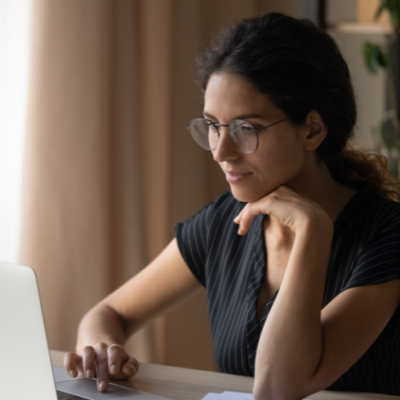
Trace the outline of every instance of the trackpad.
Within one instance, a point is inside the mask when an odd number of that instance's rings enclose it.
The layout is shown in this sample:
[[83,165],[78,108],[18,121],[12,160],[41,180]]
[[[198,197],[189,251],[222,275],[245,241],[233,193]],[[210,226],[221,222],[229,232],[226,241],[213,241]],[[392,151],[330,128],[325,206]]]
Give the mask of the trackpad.
[[80,376],[76,378],[72,378],[67,372],[64,368],[58,367],[52,366],[53,372],[54,380],[56,383],[66,381],[72,381],[78,379],[85,379],[85,377],[84,376]]
[[56,388],[61,391],[95,400],[114,400],[128,397],[135,400],[168,400],[163,397],[122,387],[111,383],[107,392],[103,393],[97,390],[96,380],[90,379],[80,379],[73,381],[67,381],[56,383]]

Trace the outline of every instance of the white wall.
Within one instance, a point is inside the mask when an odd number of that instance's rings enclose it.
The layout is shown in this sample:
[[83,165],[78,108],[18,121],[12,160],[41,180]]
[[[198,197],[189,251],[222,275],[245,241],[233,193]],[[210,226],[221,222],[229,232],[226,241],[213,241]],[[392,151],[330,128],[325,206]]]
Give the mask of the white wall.
[[377,24],[368,24],[357,22],[360,11],[359,7],[367,4],[354,0],[327,0],[327,23],[331,27],[328,31],[337,42],[349,66],[357,102],[358,110],[358,119],[352,143],[358,147],[369,150],[385,153],[379,134],[379,124],[385,110],[386,97],[385,90],[385,75],[380,69],[377,75],[371,75],[367,70],[364,63],[363,48],[366,41],[377,43],[384,43],[388,28]]
[[326,4],[326,16],[328,27],[339,23],[348,22],[357,22],[357,0],[328,0]]
[[379,125],[385,110],[385,79],[384,74],[381,69],[377,75],[371,75],[366,69],[362,52],[363,46],[366,41],[377,43],[383,43],[387,32],[386,28],[374,25],[370,25],[347,23],[349,24],[341,24],[328,31],[337,42],[347,63],[348,63],[354,87],[358,108],[358,121],[355,130],[355,136],[352,142],[353,144],[366,150],[372,150],[382,152],[381,144],[379,133]]
[[23,150],[27,96],[30,24],[31,20],[32,0],[0,0],[0,260],[12,262],[18,262],[21,187]]

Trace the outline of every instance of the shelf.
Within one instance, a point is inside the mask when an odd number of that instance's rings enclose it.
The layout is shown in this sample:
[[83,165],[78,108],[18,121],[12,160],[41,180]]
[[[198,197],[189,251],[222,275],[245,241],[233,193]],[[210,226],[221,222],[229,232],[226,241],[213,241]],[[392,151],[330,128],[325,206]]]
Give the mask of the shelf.
[[377,24],[357,23],[348,22],[346,23],[342,23],[333,25],[328,27],[328,31],[333,31],[345,33],[366,34],[391,34],[392,30],[390,26]]

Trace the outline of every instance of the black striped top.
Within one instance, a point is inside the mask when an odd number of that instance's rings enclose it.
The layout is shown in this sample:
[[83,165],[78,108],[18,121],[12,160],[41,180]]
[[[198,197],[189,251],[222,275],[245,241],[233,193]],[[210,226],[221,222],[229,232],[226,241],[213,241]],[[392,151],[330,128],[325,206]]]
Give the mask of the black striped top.
[[[232,221],[246,204],[236,200],[230,192],[226,192],[216,200],[208,205],[187,221],[176,225],[176,236],[179,248],[186,263],[197,279],[207,290],[209,320],[215,360],[222,372],[254,377],[255,356],[260,333],[278,292],[273,296],[264,309],[261,321],[258,320],[257,311],[258,296],[266,268],[266,249],[263,230],[263,214],[255,218],[248,233],[242,237],[237,234],[238,226]],[[400,204],[373,194],[364,189],[357,192],[346,205],[334,223],[334,233],[324,293],[323,307],[344,290],[358,286],[381,283],[400,278]],[[362,357],[328,389],[346,391],[360,391],[400,395],[400,306],[379,337]]]

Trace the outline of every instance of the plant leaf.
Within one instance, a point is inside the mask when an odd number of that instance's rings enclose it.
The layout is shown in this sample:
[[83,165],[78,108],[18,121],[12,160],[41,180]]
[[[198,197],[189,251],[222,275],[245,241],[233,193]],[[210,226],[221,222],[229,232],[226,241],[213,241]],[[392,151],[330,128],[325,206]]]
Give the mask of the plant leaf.
[[394,26],[398,25],[399,21],[399,17],[400,17],[399,13],[400,9],[400,5],[398,0],[387,0],[387,8],[390,14],[390,18],[393,25]]
[[382,3],[378,9],[374,17],[375,20],[379,19],[383,11],[386,7],[384,3],[383,5],[384,2],[380,2]]
[[379,18],[384,10],[387,10],[389,14],[390,20],[391,23],[393,28],[397,31],[399,29],[400,23],[400,4],[399,0],[381,0],[380,3],[381,3],[374,17],[375,20],[379,19]]
[[375,74],[377,73],[377,66],[379,65],[378,56],[380,50],[379,46],[376,45],[369,42],[365,42],[363,50],[364,58],[366,65],[367,68],[370,73]]
[[377,63],[383,68],[387,70],[389,70],[391,67],[390,57],[388,53],[382,51],[380,47],[378,47],[377,52]]
[[386,148],[390,151],[395,145],[395,140],[388,130],[385,122],[382,122],[380,126],[380,129],[381,137]]

